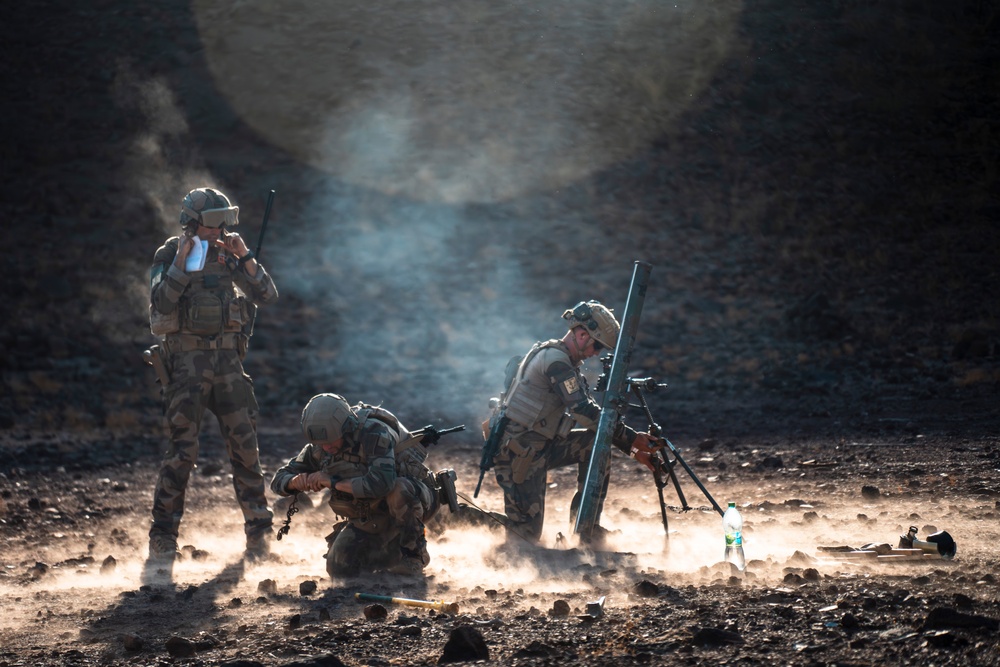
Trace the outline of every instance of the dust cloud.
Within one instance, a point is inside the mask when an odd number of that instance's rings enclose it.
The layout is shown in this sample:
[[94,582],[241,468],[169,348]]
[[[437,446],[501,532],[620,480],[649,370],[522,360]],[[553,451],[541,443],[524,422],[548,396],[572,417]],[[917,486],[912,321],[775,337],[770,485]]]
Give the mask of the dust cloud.
[[448,203],[505,201],[540,188],[557,188],[633,154],[667,131],[684,110],[697,101],[723,59],[738,45],[734,30],[742,9],[740,2],[558,2],[520,5],[477,2],[445,7],[398,1],[369,6],[350,2],[302,1],[292,13],[261,3],[202,0],[192,3],[208,66],[218,87],[234,110],[264,137],[302,160],[353,184],[388,194]]

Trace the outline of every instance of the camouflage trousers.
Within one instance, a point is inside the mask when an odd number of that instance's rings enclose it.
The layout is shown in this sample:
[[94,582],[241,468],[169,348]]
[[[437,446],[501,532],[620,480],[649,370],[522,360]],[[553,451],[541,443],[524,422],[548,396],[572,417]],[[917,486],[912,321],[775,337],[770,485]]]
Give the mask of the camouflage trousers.
[[260,464],[256,431],[257,406],[251,379],[244,372],[237,350],[197,351],[170,353],[165,360],[171,383],[163,389],[164,420],[169,438],[169,447],[162,462],[154,494],[150,537],[176,538],[184,509],[186,488],[198,455],[200,431],[205,410],[209,410],[216,416],[232,467],[235,495],[244,516],[244,530],[248,537],[258,537],[271,529],[272,515],[264,494],[264,478]]
[[[510,438],[495,456],[495,475],[504,494],[505,512],[508,522],[508,531],[532,541],[539,541],[543,529],[548,470],[575,465],[578,467],[577,490],[572,500],[570,510],[571,525],[575,520],[585,483],[595,436],[593,431],[574,429],[564,438],[546,439],[543,435],[512,425],[507,432]],[[598,501],[597,517],[602,511],[610,477],[610,470],[602,482],[602,492]]]
[[[375,516],[365,517],[369,520],[349,520],[335,526],[334,532],[327,537],[329,547],[326,556],[328,574],[332,577],[353,575],[365,571],[372,571],[389,567],[398,562],[403,555],[418,557],[425,566],[431,560],[427,550],[424,522],[430,519],[440,506],[436,493],[425,484],[410,477],[397,477],[392,490],[372,511]],[[380,529],[373,532],[374,525],[382,525]],[[383,514],[383,521],[379,520],[377,513]]]

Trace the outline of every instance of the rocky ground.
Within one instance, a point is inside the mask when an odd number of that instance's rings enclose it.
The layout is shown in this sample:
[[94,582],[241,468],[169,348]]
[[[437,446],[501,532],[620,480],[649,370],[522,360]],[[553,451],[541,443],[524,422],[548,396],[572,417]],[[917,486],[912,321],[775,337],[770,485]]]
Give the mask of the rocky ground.
[[[589,8],[468,5],[462,12],[392,3],[356,7],[301,1],[282,13],[256,2],[99,1],[85,6],[55,0],[9,7],[2,30],[5,179],[0,184],[8,237],[0,331],[0,664],[294,664],[401,665],[484,659],[503,664],[1000,664],[1000,595],[995,548],[1000,532],[997,286],[1000,22],[992,4],[744,2],[657,12],[642,2]],[[540,338],[559,336],[561,310],[587,297],[623,310],[634,260],[653,265],[631,371],[669,384],[649,397],[655,418],[717,501],[737,500],[747,522],[747,571],[734,571],[722,561],[719,519],[691,478],[680,478],[691,511],[668,489],[669,540],[665,540],[653,482],[632,462],[617,458],[603,523],[614,532],[607,553],[581,550],[566,525],[574,472],[553,472],[544,549],[501,555],[494,530],[440,518],[426,583],[386,576],[330,582],[319,559],[332,516],[319,499],[297,515],[270,563],[246,565],[222,442],[209,422],[182,530],[187,556],[171,573],[144,571],[145,531],[162,435],[156,385],[140,354],[152,342],[145,324],[146,272],[154,249],[171,233],[182,193],[209,182],[231,193],[241,208],[241,233],[256,243],[268,190],[277,191],[262,261],[276,278],[282,300],[261,312],[247,364],[261,405],[261,459],[270,473],[300,447],[297,420],[304,401],[321,390],[387,406],[411,426],[467,424],[432,450],[433,465],[457,469],[460,493],[470,496],[478,474],[477,428],[507,360]],[[944,529],[959,543],[955,559],[847,561],[819,548],[895,542],[913,524],[922,536]],[[457,613],[385,604],[386,617],[354,599],[355,591],[457,603]],[[477,504],[499,511],[502,500],[489,477]],[[645,428],[642,412],[629,410],[628,423]]]

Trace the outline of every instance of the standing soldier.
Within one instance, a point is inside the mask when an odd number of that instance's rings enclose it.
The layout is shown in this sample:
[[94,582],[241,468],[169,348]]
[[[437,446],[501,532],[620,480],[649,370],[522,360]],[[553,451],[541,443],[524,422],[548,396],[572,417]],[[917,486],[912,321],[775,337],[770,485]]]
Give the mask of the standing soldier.
[[[591,396],[580,366],[585,359],[598,355],[605,348],[614,350],[621,327],[610,310],[597,301],[586,301],[562,313],[570,328],[562,338],[536,343],[520,362],[499,407],[507,419],[505,432],[501,434],[500,446],[494,460],[496,478],[504,493],[508,531],[533,542],[539,540],[543,527],[547,470],[573,465],[578,466],[578,489],[570,504],[571,522],[575,520],[585,482],[601,409]],[[614,434],[613,445],[651,468],[650,455],[652,450],[649,433],[638,433],[621,422]],[[599,508],[603,503],[610,476],[603,480]],[[594,538],[600,539],[606,531],[595,525]]]
[[248,349],[256,303],[272,303],[279,297],[273,281],[238,234],[226,231],[226,226],[238,225],[238,210],[221,191],[205,187],[190,191],[182,201],[180,218],[183,234],[169,239],[156,251],[150,273],[150,328],[162,343],[153,349],[161,378],[165,420],[170,440],[155,489],[149,538],[149,556],[154,559],[174,559],[177,554],[177,539],[189,477],[197,459],[202,419],[206,408],[216,415],[232,466],[235,493],[244,517],[247,558],[253,560],[268,555],[273,515],[267,504],[259,457],[256,424],[258,410],[251,379],[241,366]]
[[302,412],[301,427],[308,444],[273,476],[271,490],[282,496],[331,489],[329,505],[336,515],[345,518],[328,538],[327,571],[332,578],[381,569],[400,574],[419,575],[429,562],[424,524],[439,509],[441,493],[434,474],[423,463],[426,453],[418,437],[411,436],[394,415],[383,408],[360,403],[353,407],[340,395],[325,392],[311,398]]

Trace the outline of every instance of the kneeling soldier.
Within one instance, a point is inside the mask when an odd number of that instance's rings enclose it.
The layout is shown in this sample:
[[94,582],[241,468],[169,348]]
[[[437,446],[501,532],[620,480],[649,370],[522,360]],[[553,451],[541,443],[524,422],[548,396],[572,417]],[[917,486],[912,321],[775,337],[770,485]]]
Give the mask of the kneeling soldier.
[[430,561],[423,524],[433,516],[441,504],[435,476],[423,463],[426,453],[418,437],[413,437],[388,410],[360,403],[352,407],[339,394],[325,393],[313,397],[303,409],[301,426],[308,443],[299,454],[276,472],[271,482],[271,490],[283,496],[329,488],[331,492],[329,503],[335,514],[345,518],[328,538],[327,570],[331,577],[344,576],[380,569],[402,574],[419,575]]

